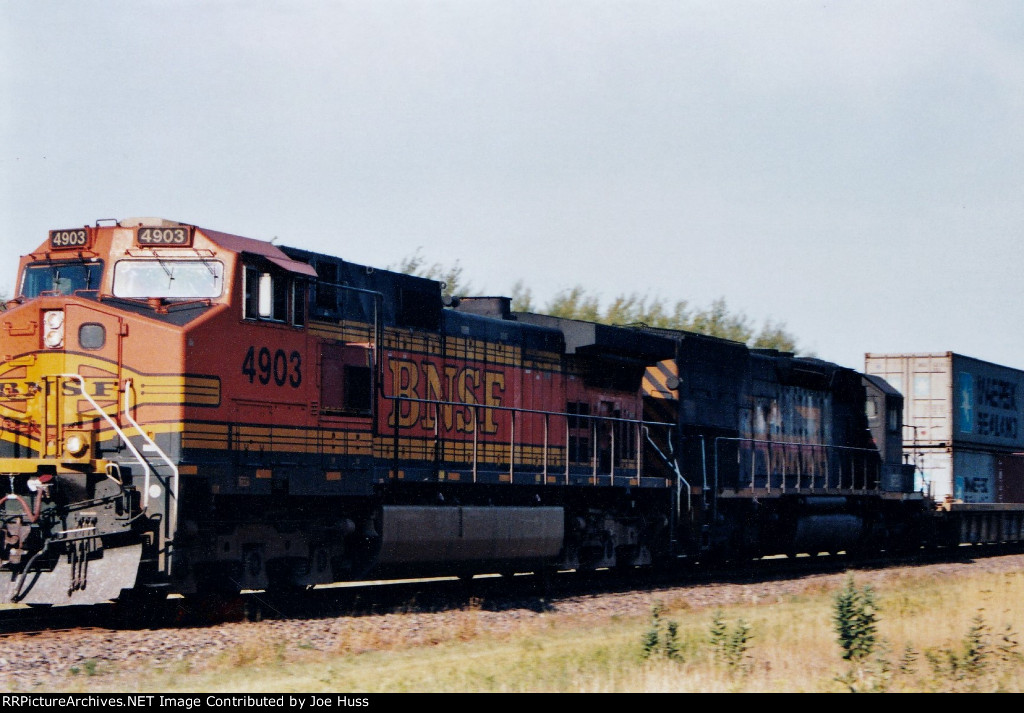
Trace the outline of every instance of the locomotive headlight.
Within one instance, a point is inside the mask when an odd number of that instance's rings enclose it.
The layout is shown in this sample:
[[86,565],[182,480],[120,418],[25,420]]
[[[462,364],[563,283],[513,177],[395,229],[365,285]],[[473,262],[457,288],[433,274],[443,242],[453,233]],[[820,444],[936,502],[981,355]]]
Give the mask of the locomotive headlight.
[[65,440],[65,449],[72,457],[79,458],[85,453],[89,445],[88,441],[82,434],[70,434]]
[[62,327],[64,322],[64,316],[62,311],[58,310],[54,310],[48,311],[44,314],[44,322],[48,330],[49,329],[58,329]]
[[48,330],[44,337],[44,343],[49,348],[60,348],[63,344],[63,335],[62,330]]
[[62,311],[58,310],[44,312],[43,323],[45,332],[43,337],[45,346],[52,349],[62,347],[64,343],[64,315]]

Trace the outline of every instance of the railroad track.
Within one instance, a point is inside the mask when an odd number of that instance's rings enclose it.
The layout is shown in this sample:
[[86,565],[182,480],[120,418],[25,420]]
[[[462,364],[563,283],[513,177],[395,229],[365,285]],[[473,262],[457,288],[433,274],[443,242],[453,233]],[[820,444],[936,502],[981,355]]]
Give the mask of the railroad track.
[[895,568],[1021,553],[1023,547],[989,545],[929,550],[894,557],[854,558],[843,555],[789,558],[785,557],[722,563],[690,565],[673,569],[605,570],[583,573],[561,572],[548,575],[480,576],[467,580],[444,578],[390,582],[358,582],[291,593],[246,592],[236,598],[172,598],[135,605],[113,603],[84,607],[36,608],[26,607],[0,610],[0,638],[83,631],[210,627],[224,622],[271,619],[313,619],[414,611],[427,612],[460,609],[471,603],[495,611],[511,608],[540,609],[561,598],[712,584],[746,584],[843,571]]

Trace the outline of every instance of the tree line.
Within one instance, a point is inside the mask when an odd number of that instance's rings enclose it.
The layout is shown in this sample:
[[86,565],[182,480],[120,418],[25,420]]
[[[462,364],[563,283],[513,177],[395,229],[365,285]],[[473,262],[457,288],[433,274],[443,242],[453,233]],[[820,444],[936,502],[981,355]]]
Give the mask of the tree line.
[[[724,297],[717,298],[708,307],[694,307],[686,300],[669,301],[635,293],[620,294],[602,305],[601,298],[580,285],[560,291],[543,305],[536,304],[531,289],[521,279],[512,287],[512,311],[539,313],[557,317],[589,321],[611,325],[637,325],[694,332],[741,342],[755,348],[770,348],[799,354],[797,340],[786,328],[785,324],[770,319],[758,324],[743,312],[730,309]],[[429,262],[419,249],[414,253],[389,268],[407,274],[422,276],[442,282],[446,296],[472,296],[482,294],[465,277],[459,260],[450,265]]]

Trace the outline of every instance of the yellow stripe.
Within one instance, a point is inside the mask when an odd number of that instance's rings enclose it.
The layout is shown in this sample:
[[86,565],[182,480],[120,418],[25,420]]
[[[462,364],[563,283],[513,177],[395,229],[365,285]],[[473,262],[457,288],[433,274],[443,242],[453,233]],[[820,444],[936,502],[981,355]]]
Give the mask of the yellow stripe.
[[229,424],[189,423],[183,437],[183,448],[229,449],[228,436],[230,431],[233,449],[258,449],[315,454],[368,455],[372,454],[372,435],[368,432],[353,432],[271,426],[237,426],[229,431]]
[[185,376],[139,376],[134,382],[137,392],[139,405],[165,404],[175,404],[209,406],[216,406],[220,404],[221,396],[220,379],[213,377]]
[[[498,365],[521,366],[524,362],[520,345],[494,342],[465,337],[451,336],[444,338],[436,334],[413,333],[395,328],[384,328],[381,340],[384,349],[413,352],[428,355],[442,355],[442,339],[446,348],[445,355],[450,358],[483,361]],[[344,341],[370,342],[374,334],[372,325],[358,322],[331,323],[312,321],[308,324],[309,333],[323,338]],[[539,350],[526,350],[530,357],[529,368],[557,370],[561,362],[561,354]]]
[[[62,373],[78,373],[83,375],[87,388],[108,415],[115,415],[120,407],[120,402],[117,366],[111,362],[87,356],[40,352],[0,363],[0,380],[10,373],[10,380],[22,383],[42,383],[47,375]],[[172,375],[146,374],[124,366],[119,374],[122,379],[131,379],[133,387],[133,401],[136,406],[159,405],[178,405],[217,406],[221,401],[221,387],[219,378],[199,375]],[[0,414],[20,421],[30,417],[37,422],[41,421],[42,395],[10,394],[0,397]],[[64,398],[65,405],[73,404],[83,416],[95,413],[86,399]],[[99,388],[105,393],[94,393]]]

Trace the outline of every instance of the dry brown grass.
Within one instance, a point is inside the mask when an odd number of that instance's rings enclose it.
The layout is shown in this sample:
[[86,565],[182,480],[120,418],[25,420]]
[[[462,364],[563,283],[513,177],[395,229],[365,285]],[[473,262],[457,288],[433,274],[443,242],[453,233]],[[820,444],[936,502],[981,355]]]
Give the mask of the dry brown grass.
[[[927,691],[1024,691],[1024,661],[1016,643],[1024,627],[1024,572],[985,573],[964,577],[921,575],[911,570],[904,574],[853,573],[858,586],[870,581],[878,597],[878,645],[871,657],[856,666],[842,659],[833,621],[835,597],[842,584],[837,578],[815,578],[782,593],[762,585],[752,586],[720,607],[701,603],[686,593],[669,593],[661,604],[660,622],[673,622],[679,656],[643,656],[645,636],[651,631],[652,611],[598,615],[591,611],[530,617],[498,629],[493,614],[473,600],[463,610],[429,615],[412,613],[351,619],[315,646],[269,646],[257,640],[226,653],[208,665],[193,666],[187,679],[154,676],[147,680],[132,678],[129,685],[144,691],[203,691],[506,692],[827,692],[852,690]],[[734,664],[725,664],[712,643],[711,630],[717,616],[732,631],[743,621],[751,631]],[[97,690],[110,676],[77,677],[76,688]],[[972,659],[968,650],[972,630],[980,631],[984,650]]]

